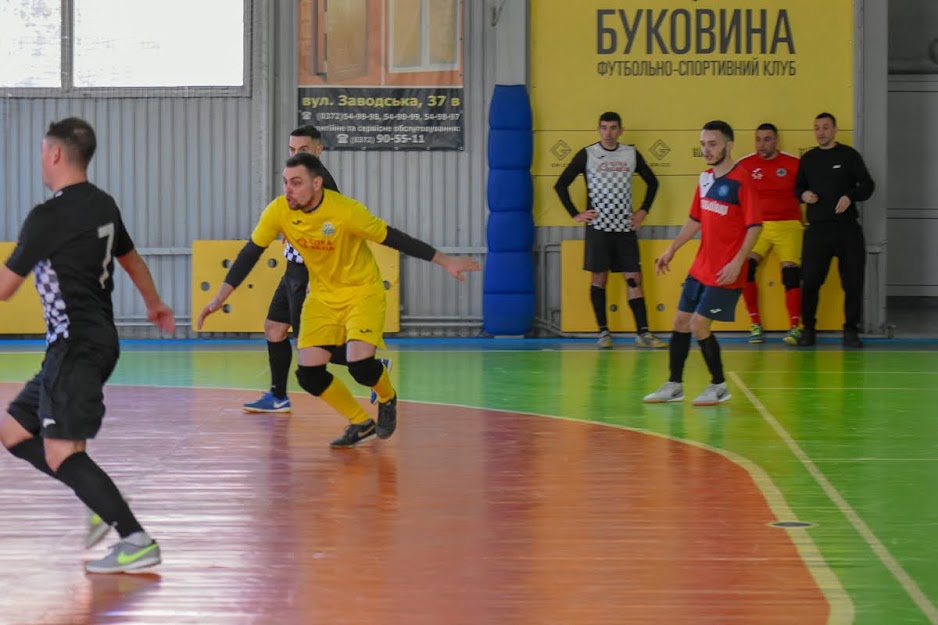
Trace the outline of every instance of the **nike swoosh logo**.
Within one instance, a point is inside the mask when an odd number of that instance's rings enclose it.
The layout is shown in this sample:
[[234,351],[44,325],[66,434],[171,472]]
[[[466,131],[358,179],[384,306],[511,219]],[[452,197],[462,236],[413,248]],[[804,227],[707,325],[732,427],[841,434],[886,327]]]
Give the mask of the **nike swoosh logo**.
[[288,400],[278,401],[274,401],[273,404],[274,408],[278,409],[283,407],[289,404],[289,400],[287,399]]
[[157,543],[153,542],[147,547],[132,554],[120,553],[118,554],[117,559],[118,564],[125,565],[134,562],[157,548]]

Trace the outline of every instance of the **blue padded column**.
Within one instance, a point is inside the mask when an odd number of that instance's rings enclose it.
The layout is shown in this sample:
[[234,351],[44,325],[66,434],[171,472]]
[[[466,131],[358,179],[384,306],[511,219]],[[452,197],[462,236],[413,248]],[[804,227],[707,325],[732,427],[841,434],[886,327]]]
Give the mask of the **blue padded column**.
[[533,199],[533,185],[530,173],[533,149],[532,114],[528,94],[525,85],[496,85],[490,105],[488,151],[489,173],[487,191],[489,214],[487,225],[487,254],[484,272],[483,305],[483,330],[490,335],[509,335],[528,334],[533,328],[535,309],[535,270],[532,250],[534,242]]

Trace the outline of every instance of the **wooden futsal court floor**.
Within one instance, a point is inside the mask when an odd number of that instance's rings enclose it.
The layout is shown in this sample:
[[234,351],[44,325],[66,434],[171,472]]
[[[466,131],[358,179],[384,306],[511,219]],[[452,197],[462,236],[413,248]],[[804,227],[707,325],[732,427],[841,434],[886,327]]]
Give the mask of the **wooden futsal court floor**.
[[[292,414],[250,415],[239,410],[267,384],[264,342],[130,342],[107,392],[108,417],[90,452],[125,491],[142,523],[161,543],[164,563],[142,574],[85,575],[81,563],[103,553],[110,540],[90,552],[83,549],[84,509],[67,489],[7,454],[0,461],[0,622],[4,625],[99,624],[540,624],[663,623],[750,624],[935,623],[938,588],[933,537],[938,508],[935,402],[938,398],[938,353],[933,346],[882,341],[861,353],[825,346],[808,352],[723,344],[733,400],[716,408],[693,408],[689,399],[707,383],[698,353],[689,360],[685,403],[649,406],[640,399],[666,379],[667,354],[622,348],[602,353],[581,342],[399,341],[389,353],[401,398],[399,432],[389,441],[374,440],[347,451],[327,447],[344,425],[323,403],[294,390]],[[40,364],[42,344],[9,342],[0,346],[0,400],[5,404]]]

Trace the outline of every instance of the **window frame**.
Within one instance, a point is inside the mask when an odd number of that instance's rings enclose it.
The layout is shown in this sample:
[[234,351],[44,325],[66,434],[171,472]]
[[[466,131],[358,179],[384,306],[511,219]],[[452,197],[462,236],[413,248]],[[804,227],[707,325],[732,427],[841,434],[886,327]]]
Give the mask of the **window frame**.
[[[457,56],[453,64],[430,64],[418,66],[396,66],[392,64],[395,48],[394,25],[398,5],[393,0],[388,4],[389,12],[387,23],[388,51],[387,72],[391,74],[409,74],[433,72],[446,72],[460,70],[462,57],[461,36],[464,4],[456,0],[456,16],[454,50]],[[421,61],[425,60],[429,53],[429,0],[419,0],[421,4],[420,29],[421,35]]]
[[253,14],[253,7],[256,0],[242,0],[243,16],[243,84],[239,86],[190,86],[78,87],[74,86],[74,53],[75,3],[79,0],[61,0],[61,16],[60,69],[62,86],[56,87],[0,87],[0,97],[9,98],[139,98],[166,97],[173,98],[202,97],[247,97],[251,95],[252,73],[252,49],[254,29]]

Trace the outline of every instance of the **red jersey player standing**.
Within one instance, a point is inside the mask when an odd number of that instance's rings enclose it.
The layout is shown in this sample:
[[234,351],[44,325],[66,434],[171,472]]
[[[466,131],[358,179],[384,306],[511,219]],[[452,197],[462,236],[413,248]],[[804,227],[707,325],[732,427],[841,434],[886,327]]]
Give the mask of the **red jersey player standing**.
[[691,332],[697,340],[711,375],[711,384],[694,401],[694,405],[715,405],[730,399],[725,381],[719,345],[710,328],[713,321],[732,321],[746,276],[742,268],[761,231],[761,214],[755,201],[749,172],[736,165],[731,157],[733,130],[725,121],[711,121],[704,125],[700,140],[705,162],[711,167],[700,175],[688,218],[677,237],[656,262],[656,273],[668,272],[670,262],[679,248],[699,232],[701,236],[700,247],[683,286],[669,346],[670,379],[661,388],[645,397],[648,404],[684,400],[682,380],[684,366],[690,349]]
[[794,192],[799,164],[798,158],[777,149],[778,129],[771,123],[763,123],[756,129],[756,152],[741,159],[738,164],[750,172],[756,198],[762,213],[763,229],[749,257],[746,282],[742,292],[752,324],[750,343],[763,343],[763,332],[758,303],[758,289],[755,277],[757,264],[774,248],[781,264],[781,276],[790,323],[788,332],[782,341],[795,346],[801,333],[799,326],[801,308],[801,261],[804,229],[800,204]]

